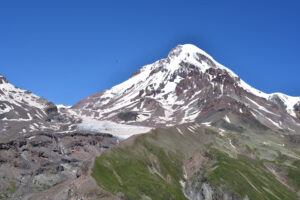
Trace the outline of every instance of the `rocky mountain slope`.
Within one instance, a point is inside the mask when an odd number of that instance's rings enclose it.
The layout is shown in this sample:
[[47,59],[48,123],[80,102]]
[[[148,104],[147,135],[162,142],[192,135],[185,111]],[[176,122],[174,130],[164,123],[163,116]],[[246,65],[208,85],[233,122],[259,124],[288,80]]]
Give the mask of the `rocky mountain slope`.
[[99,155],[103,150],[108,148],[117,144],[118,140],[111,135],[104,133],[80,130],[76,130],[76,125],[82,121],[79,117],[73,115],[67,112],[67,107],[61,106],[57,106],[43,98],[37,96],[28,91],[18,88],[11,84],[2,76],[0,76],[0,199],[61,199],[82,198],[89,195],[89,198],[97,199],[104,196],[110,196],[96,185],[90,176],[89,171],[94,157]]
[[154,63],[143,67],[133,74],[130,79],[110,89],[90,96],[82,100],[71,108],[81,116],[88,116],[100,120],[111,120],[117,122],[157,127],[169,126],[191,122],[215,112],[219,109],[229,109],[234,110],[250,117],[254,117],[263,124],[269,127],[276,129],[288,130],[292,132],[299,132],[300,128],[300,97],[291,97],[280,93],[266,94],[255,89],[248,85],[230,70],[217,62],[208,54],[193,45],[188,44],[184,45],[179,45],[171,50],[167,58],[158,61]]
[[37,96],[29,91],[21,89],[13,85],[7,81],[4,77],[0,75],[0,113],[1,141],[7,140],[11,140],[20,136],[20,135],[25,137],[35,132],[52,130],[59,131],[67,131],[70,127],[68,126],[72,124],[76,121],[65,115],[59,114],[57,106],[43,98]]

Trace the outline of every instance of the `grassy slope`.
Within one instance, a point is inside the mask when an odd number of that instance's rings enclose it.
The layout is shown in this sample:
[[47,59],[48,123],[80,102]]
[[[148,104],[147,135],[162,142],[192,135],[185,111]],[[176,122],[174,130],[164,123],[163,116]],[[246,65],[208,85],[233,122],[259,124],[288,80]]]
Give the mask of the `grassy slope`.
[[[211,165],[207,170],[208,182],[214,186],[225,191],[233,191],[241,197],[247,196],[251,199],[298,199],[297,194],[278,181],[275,177],[264,165],[263,160],[253,159],[238,153],[234,156],[227,154],[230,147],[227,140],[217,135],[215,130],[207,131],[203,130],[196,134],[189,134],[181,135],[173,129],[155,131],[150,134],[142,135],[125,142],[119,146],[111,150],[106,152],[96,160],[92,175],[100,186],[114,194],[121,192],[129,199],[141,199],[146,196],[151,197],[151,199],[185,199],[180,185],[178,180],[184,180],[183,175],[183,162],[210,142],[212,142],[212,147],[208,148],[215,158]],[[294,166],[288,168],[289,182],[299,188],[299,170]],[[246,140],[245,144],[240,143],[240,148],[249,151],[250,142]],[[245,138],[235,135],[237,141]],[[227,153],[221,152],[225,148]],[[254,139],[259,140],[260,135]]]
[[216,150],[213,150],[213,154],[215,155],[217,162],[212,166],[217,168],[211,172],[208,181],[214,185],[219,186],[225,185],[226,190],[232,189],[242,197],[247,196],[251,199],[259,200],[272,199],[284,200],[285,199],[298,199],[298,197],[294,192],[278,181],[272,173],[264,166],[264,162],[261,160],[252,159],[248,157],[241,155],[238,156],[238,159],[232,158],[226,154]]
[[[99,184],[112,193],[122,192],[130,199],[139,199],[145,195],[150,197],[153,199],[185,199],[181,191],[181,187],[179,181],[182,177],[182,164],[175,154],[170,152],[166,152],[161,148],[154,146],[149,143],[145,142],[141,148],[146,152],[140,156],[136,156],[133,149],[125,152],[123,149],[115,149],[109,154],[105,154],[96,160],[92,174],[93,176]],[[159,171],[158,173],[154,173],[149,170],[148,167],[153,167]],[[151,154],[151,158],[149,158],[149,154]]]
[[287,177],[290,184],[294,186],[296,190],[300,191],[300,160],[295,160],[292,164],[291,166],[287,166],[286,169],[287,167]]

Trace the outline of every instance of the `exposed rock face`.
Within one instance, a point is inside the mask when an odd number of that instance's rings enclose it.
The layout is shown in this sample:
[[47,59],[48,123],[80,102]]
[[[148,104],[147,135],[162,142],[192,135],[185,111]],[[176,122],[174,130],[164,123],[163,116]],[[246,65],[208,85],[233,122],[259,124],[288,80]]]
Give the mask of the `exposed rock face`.
[[[1,176],[0,187],[1,191],[5,191],[6,183],[14,183],[16,190],[12,197],[16,199],[37,199],[37,195],[40,198],[43,193],[57,185],[61,185],[57,192],[65,190],[71,189],[73,184],[77,182],[83,173],[85,177],[89,176],[88,171],[92,164],[85,166],[85,162],[91,162],[93,158],[101,153],[105,149],[115,145],[117,140],[109,134],[102,134],[74,132],[64,134],[52,132],[54,133],[37,133],[32,136],[23,138],[5,143],[0,143],[0,178]],[[55,198],[55,194],[51,194],[52,199],[64,199],[62,198]],[[49,194],[43,197],[49,198]]]
[[295,112],[298,119],[300,119],[300,102],[298,102],[298,103],[294,105],[294,112]]
[[246,196],[242,198],[236,195],[235,193],[231,192],[225,192],[220,188],[215,188],[208,183],[207,184],[207,179],[201,175],[202,174],[197,173],[190,179],[189,179],[187,183],[184,183],[183,191],[188,200],[193,200],[247,200],[247,196]]
[[185,195],[189,200],[246,200],[247,198],[248,197],[242,198],[241,198],[234,194],[225,193],[221,191],[214,188],[208,184],[207,183],[195,182],[192,183],[188,182],[188,183],[184,189]]
[[225,192],[220,188],[215,188],[211,186],[205,174],[203,173],[214,160],[214,156],[205,150],[201,150],[203,151],[198,152],[184,162],[184,170],[187,182],[180,182],[182,183],[184,195],[190,200],[241,200],[244,199],[239,197],[233,193]]
[[127,121],[125,122],[130,121],[136,121],[137,119],[137,113],[135,112],[122,112],[118,114],[118,117],[122,120]]
[[5,77],[4,77],[0,75],[0,84],[3,84],[8,83],[8,82]]
[[[67,108],[61,108],[61,112],[56,105],[27,91],[16,87],[9,83],[4,77],[0,76],[0,199],[69,199],[77,197],[84,199],[92,193],[93,199],[99,199],[102,195],[110,196],[97,187],[97,186],[92,180],[88,171],[91,167],[93,158],[98,155],[105,149],[109,148],[117,143],[117,139],[111,135],[98,132],[76,131],[75,126],[82,120],[65,112]],[[83,183],[88,183],[84,186],[86,191],[80,191]],[[55,191],[52,190],[56,187]]]
[[[300,98],[287,96],[279,93],[270,94],[266,94],[251,87],[241,80],[240,78],[227,68],[218,63],[210,56],[203,51],[192,45],[180,45],[171,50],[167,58],[158,61],[150,65],[144,66],[128,80],[110,89],[88,97],[72,107],[74,111],[83,116],[87,116],[102,120],[111,120],[117,122],[124,122],[157,127],[162,126],[169,126],[181,123],[192,122],[201,116],[216,112],[216,109],[229,109],[253,116],[259,121],[266,126],[275,129],[287,129],[293,131],[300,131],[299,110],[295,103],[300,102]],[[126,117],[119,117],[126,113],[132,113],[136,113],[136,116],[130,118]]]

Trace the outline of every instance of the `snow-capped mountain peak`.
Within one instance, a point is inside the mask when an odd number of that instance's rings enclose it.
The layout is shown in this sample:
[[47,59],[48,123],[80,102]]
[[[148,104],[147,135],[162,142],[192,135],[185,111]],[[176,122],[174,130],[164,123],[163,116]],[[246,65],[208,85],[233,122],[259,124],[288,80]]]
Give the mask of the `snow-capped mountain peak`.
[[[297,120],[300,116],[298,112],[299,108],[295,106],[300,98],[289,97],[285,95],[269,94],[264,93],[252,87],[239,78],[237,75],[228,68],[220,64],[216,61],[208,54],[194,45],[188,44],[184,45],[178,45],[169,52],[168,57],[157,61],[152,64],[144,66],[132,75],[130,79],[110,89],[88,97],[75,105],[71,108],[80,115],[91,117],[95,119],[106,120],[111,120],[117,122],[138,123],[149,126],[163,126],[194,121],[209,112],[213,112],[219,109],[240,110],[240,113],[247,113],[252,116],[270,126],[274,126],[282,128],[287,128],[291,125],[283,121],[290,121]],[[277,95],[283,103],[278,105],[275,101]],[[287,115],[284,120],[280,119],[283,115]]]

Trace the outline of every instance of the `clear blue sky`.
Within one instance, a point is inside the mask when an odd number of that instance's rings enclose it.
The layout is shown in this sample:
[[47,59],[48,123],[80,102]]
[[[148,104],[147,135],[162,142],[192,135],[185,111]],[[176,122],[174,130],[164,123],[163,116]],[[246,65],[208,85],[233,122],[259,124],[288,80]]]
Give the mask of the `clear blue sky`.
[[263,1],[219,0],[194,1],[190,0],[155,1],[137,0],[139,1],[111,0],[83,1],[73,0],[23,1],[8,0],[10,1],[0,1],[0,73],[7,77],[10,82],[22,88],[27,89],[56,103],[70,105],[89,95],[111,87],[128,79],[130,75],[143,65],[148,64],[167,56],[169,50],[178,44],[191,43],[196,45],[210,54],[218,61],[231,69],[249,84],[267,93],[276,92],[282,92],[294,96],[300,96],[300,1],[267,0]]

